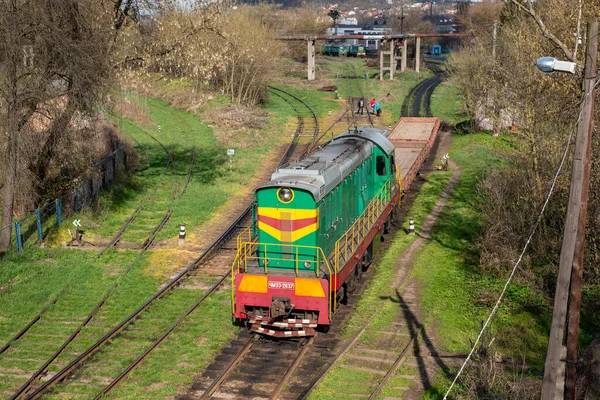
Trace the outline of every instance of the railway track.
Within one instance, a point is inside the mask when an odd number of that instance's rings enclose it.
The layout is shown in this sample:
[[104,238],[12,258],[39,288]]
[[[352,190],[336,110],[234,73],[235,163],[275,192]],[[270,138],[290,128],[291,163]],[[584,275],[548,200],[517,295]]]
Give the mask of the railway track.
[[[365,272],[367,279],[363,279],[358,287],[353,289],[346,305],[342,303],[333,318],[331,329],[327,333],[319,332],[312,340],[278,341],[270,338],[256,337],[245,331],[241,332],[213,361],[186,393],[176,397],[180,400],[203,398],[275,398],[294,399],[306,397],[328,372],[332,366],[340,366],[342,371],[354,369],[368,378],[359,386],[370,391],[366,396],[351,386],[354,382],[348,382],[347,390],[335,395],[341,398],[360,397],[376,397],[384,390],[405,390],[405,386],[398,386],[397,380],[402,378],[402,368],[409,352],[417,340],[422,328],[415,316],[412,300],[416,297],[413,286],[408,284],[410,270],[409,263],[397,276],[395,290],[390,290],[389,297],[378,302],[375,313],[371,308],[365,310],[359,327],[350,340],[344,340],[341,331],[355,311],[355,303],[358,298],[356,294],[368,285],[369,271]],[[349,99],[348,103],[353,125],[357,123],[357,117],[353,111],[354,92],[360,92],[359,96],[364,97],[363,91],[348,83]],[[382,322],[383,317],[389,318],[390,312],[394,314],[391,324],[387,325],[388,320]],[[401,208],[406,209],[410,204],[406,201]],[[380,350],[390,348],[393,352]]]
[[[364,103],[364,109],[366,113],[369,125],[373,127],[374,123],[372,116],[369,112],[367,105],[367,100],[364,94],[362,86],[360,82],[360,78],[357,74],[355,65],[347,65],[348,72],[346,76],[347,86],[348,84],[349,102],[350,108],[352,112],[352,121],[355,127],[357,124],[358,114],[355,114],[354,109],[358,110],[358,100],[363,99]],[[354,75],[350,76],[351,71]]]
[[296,112],[298,121],[296,129],[293,135],[291,143],[278,164],[278,168],[284,167],[292,161],[299,160],[312,152],[319,134],[319,124],[316,115],[310,106],[298,97],[289,92],[273,86],[268,86],[270,93],[288,103],[292,109]]
[[195,381],[185,394],[177,396],[178,400],[206,399],[222,397],[263,399],[296,398],[306,389],[307,381],[306,376],[312,376],[328,359],[328,354],[339,345],[341,331],[350,318],[360,294],[368,286],[370,271],[364,273],[365,278],[353,290],[352,294],[346,303],[339,304],[337,313],[333,316],[332,326],[327,333],[321,332],[311,338],[301,338],[290,340],[280,340],[258,335],[245,330],[241,331],[236,338],[229,343]]
[[[156,238],[171,216],[172,211],[169,206],[140,246],[140,250],[134,260],[130,262],[117,253],[102,257],[106,251],[117,243],[121,236],[144,207],[143,200],[118,232],[101,251],[97,257],[116,266],[106,268],[113,280],[100,281],[92,288],[83,288],[73,287],[69,284],[28,324],[10,341],[3,347],[2,352],[6,351],[21,338],[25,337],[29,338],[12,351],[4,354],[4,360],[0,359],[0,373],[7,371],[20,372],[9,383],[4,385],[2,393],[13,398],[26,397],[43,379],[57,370],[69,359],[80,353],[81,342],[89,341],[103,331],[106,321],[110,319],[104,312],[114,311],[115,304],[108,298],[117,292],[120,286],[126,285],[127,276]],[[164,149],[167,160],[159,179],[150,196],[146,196],[146,200],[152,200],[161,186],[171,163],[173,163],[173,154],[151,134],[143,132]],[[195,148],[193,149],[187,179],[178,196],[183,196],[191,175],[195,154]],[[170,198],[171,204],[175,199],[177,186],[174,178],[173,187],[173,194]],[[150,166],[150,158],[145,148],[136,140],[146,157]],[[11,386],[16,392],[9,394]],[[91,306],[93,302],[97,302],[95,306]]]
[[431,63],[427,63],[430,69],[434,72],[434,76],[428,79],[422,81],[412,88],[402,104],[402,117],[431,117],[431,97],[435,89],[444,79],[444,72],[437,64]]

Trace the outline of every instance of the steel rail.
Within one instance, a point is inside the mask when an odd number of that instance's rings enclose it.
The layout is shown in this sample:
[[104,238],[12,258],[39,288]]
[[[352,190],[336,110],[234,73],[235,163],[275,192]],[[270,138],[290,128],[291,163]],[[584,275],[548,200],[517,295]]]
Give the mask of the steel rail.
[[[441,76],[442,72],[436,65],[431,70],[436,74],[432,77],[421,81],[410,90],[409,93],[405,99],[402,106],[401,116],[408,117],[419,117],[421,113],[421,108],[425,108],[424,112],[428,117],[431,113],[430,106],[431,96],[436,87],[440,84],[443,79]],[[412,100],[412,114],[409,110],[409,106]]]
[[433,77],[423,81],[423,83],[416,92],[415,97],[415,102],[413,105],[413,112],[415,117],[420,116],[422,109],[424,116],[430,116],[431,112],[430,107],[431,96],[436,87],[441,83],[442,79],[441,77],[442,73],[441,69],[435,64],[430,64],[431,69],[435,74]]
[[374,400],[379,394],[404,361],[409,350],[412,345],[417,339],[423,331],[424,327],[423,328],[422,324],[412,337],[410,341],[406,345],[401,353],[397,358],[391,368],[389,369],[384,377],[375,389],[371,394],[368,399],[370,400]]
[[277,399],[284,387],[287,383],[294,372],[304,357],[310,347],[314,343],[315,336],[311,336],[307,342],[303,344],[303,348],[298,354],[295,360],[290,366],[276,387],[272,392],[269,399],[273,400]]
[[429,86],[425,91],[425,97],[423,106],[425,111],[425,115],[426,117],[430,117],[432,116],[431,107],[431,101],[432,95],[434,91],[441,83],[444,79],[441,75],[440,73],[432,82]]
[[133,141],[137,144],[137,146],[141,149],[145,156],[147,161],[147,169],[146,167],[147,174],[146,174],[148,179],[150,176],[150,171],[151,165],[150,158],[146,150],[145,149],[134,137],[130,136]]
[[162,341],[194,311],[198,308],[200,304],[222,284],[229,276],[231,271],[229,271],[221,277],[214,285],[210,287],[206,293],[174,323],[156,340],[135,360],[117,377],[100,392],[96,395],[95,400],[100,399],[116,386],[130,372],[141,363],[148,354],[162,343]]
[[[130,264],[104,296],[87,317],[63,343],[41,367],[13,394],[10,399],[13,400],[18,398],[29,390],[32,384],[45,373],[49,365],[57,359],[67,346],[75,340],[80,333],[101,309],[109,297],[117,288],[124,277],[130,272],[133,267],[142,256],[149,246],[145,246]],[[172,212],[170,209],[158,225],[160,229],[155,228],[153,234],[154,238],[156,235],[168,220]]]
[[107,246],[106,246],[98,253],[97,258],[100,258],[104,253],[106,251],[111,247],[117,243],[120,239],[122,235],[125,231],[131,222],[133,222],[141,210],[141,206],[138,206],[134,211],[126,222],[117,233],[111,240]]
[[213,381],[200,397],[200,399],[205,399],[210,397],[219,388],[222,383],[229,375],[233,370],[243,359],[250,351],[258,339],[258,335],[254,334],[247,342],[238,352],[234,358],[234,359],[230,361],[223,371]]
[[4,353],[13,343],[19,339],[40,319],[48,310],[52,305],[56,303],[62,294],[70,287],[70,282],[53,298],[43,310],[34,317],[31,321],[3,346],[0,350],[0,354]]
[[[387,300],[382,303],[378,309],[371,315],[351,339],[349,339],[346,343],[335,356],[335,357],[326,364],[322,371],[319,371],[319,375],[313,379],[309,385],[304,391],[299,399],[306,399],[311,390],[319,383],[321,382],[325,375],[337,361],[343,357],[356,343],[366,330],[371,323],[382,311],[387,301],[391,299],[391,294]],[[401,291],[408,282],[415,267],[415,263],[412,263],[409,269],[396,288],[396,291]]]
[[319,143],[322,139],[335,125],[341,121],[343,117],[347,114],[348,110],[347,108],[346,111],[335,120],[334,121],[329,127],[327,130],[326,130],[317,138],[316,143]]
[[[285,93],[288,96],[301,103],[311,114],[311,118],[314,122],[314,131],[312,140],[310,145],[308,146],[306,151],[299,158],[303,158],[312,152],[313,148],[314,148],[319,131],[319,126],[318,119],[314,111],[308,104],[298,97],[288,92],[278,88],[272,86],[268,86],[269,89],[274,90]],[[294,107],[295,111],[297,109]],[[300,115],[298,111],[298,115]]]
[[289,104],[293,108],[297,115],[298,122],[292,140],[283,155],[278,164],[276,168],[278,169],[289,163],[289,159],[294,151],[296,147],[303,130],[304,123],[303,118],[300,113],[292,103],[282,95],[272,91],[272,95],[273,94]]
[[195,164],[196,148],[196,141],[194,136],[194,146],[191,159],[189,172],[188,173],[186,181],[182,190],[179,197],[181,199],[186,192],[189,185]]
[[134,319],[151,305],[156,300],[161,298],[166,292],[174,287],[198,265],[198,263],[206,259],[228,239],[234,231],[236,226],[251,212],[254,203],[251,203],[221,235],[210,245],[208,249],[204,252],[183,271],[181,272],[166,285],[131,314],[122,321],[93,345],[81,354],[55,375],[26,397],[28,399],[33,399],[37,398],[47,391],[51,386],[63,379],[72,371],[90,357],[128,325]]
[[357,125],[356,116],[354,112],[354,103],[353,99],[351,86],[349,77],[348,76],[350,72],[350,66],[348,63],[344,63],[348,73],[347,74],[346,79],[348,90],[348,97],[349,95],[348,102],[350,107],[352,123],[354,124],[354,128],[357,129]]
[[[87,325],[102,307],[108,298],[119,285],[121,281],[131,270],[147,249],[151,246],[157,235],[168,221],[172,213],[170,207],[161,220],[143,244],[142,249],[133,261],[128,266],[105,295],[88,316],[52,355],[17,391],[11,398],[11,400],[17,398],[28,391],[33,383],[43,374],[45,373],[49,365],[57,359],[64,350],[79,334]],[[159,144],[169,157],[159,180],[155,186],[153,194],[157,191],[158,187],[162,182],[169,168],[169,164],[174,161],[174,155],[159,141],[154,136],[142,129],[142,131]],[[141,209],[139,205],[129,219],[105,249],[98,255],[97,260],[104,252],[104,251],[117,242],[127,227],[134,219]],[[28,330],[32,325],[34,324],[30,324]]]
[[[366,108],[366,99],[364,95],[364,92],[360,83],[360,81],[357,81],[357,86],[358,86],[361,97],[363,99],[364,105],[365,110]],[[369,122],[372,127],[374,126],[372,117],[367,108],[367,114]],[[355,76],[357,76],[356,67],[357,66],[352,65],[352,67],[354,71]]]

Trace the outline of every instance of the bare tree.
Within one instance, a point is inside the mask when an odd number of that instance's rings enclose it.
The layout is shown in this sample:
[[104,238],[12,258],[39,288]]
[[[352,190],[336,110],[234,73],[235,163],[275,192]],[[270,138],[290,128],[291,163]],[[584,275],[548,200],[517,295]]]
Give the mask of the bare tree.
[[[92,0],[1,0],[0,6],[0,113],[6,145],[4,163],[4,183],[2,197],[2,226],[12,225],[17,177],[19,142],[26,133],[35,131],[38,135],[39,151],[34,159],[28,160],[29,168],[41,183],[46,179],[48,168],[67,129],[77,115],[80,120],[94,114],[96,106],[101,99],[110,71],[108,48],[112,27],[105,24],[107,20],[98,3]],[[0,249],[7,249],[10,244],[11,228],[0,231]]]

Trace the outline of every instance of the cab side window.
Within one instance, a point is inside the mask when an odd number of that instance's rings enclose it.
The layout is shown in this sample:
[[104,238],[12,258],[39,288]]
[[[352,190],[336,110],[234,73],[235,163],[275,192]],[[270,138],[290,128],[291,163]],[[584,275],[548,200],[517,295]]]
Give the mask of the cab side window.
[[377,156],[376,159],[376,170],[377,176],[385,176],[386,174],[386,166],[385,157],[383,156]]

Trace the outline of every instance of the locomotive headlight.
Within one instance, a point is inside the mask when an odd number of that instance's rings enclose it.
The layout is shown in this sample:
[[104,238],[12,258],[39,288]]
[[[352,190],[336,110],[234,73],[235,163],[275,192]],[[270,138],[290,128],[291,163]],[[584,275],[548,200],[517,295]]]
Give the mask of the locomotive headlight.
[[308,261],[304,262],[305,269],[306,268],[310,268],[312,264],[311,262]]
[[290,203],[293,199],[293,193],[291,189],[287,188],[280,188],[278,191],[278,197],[281,202],[286,203]]

